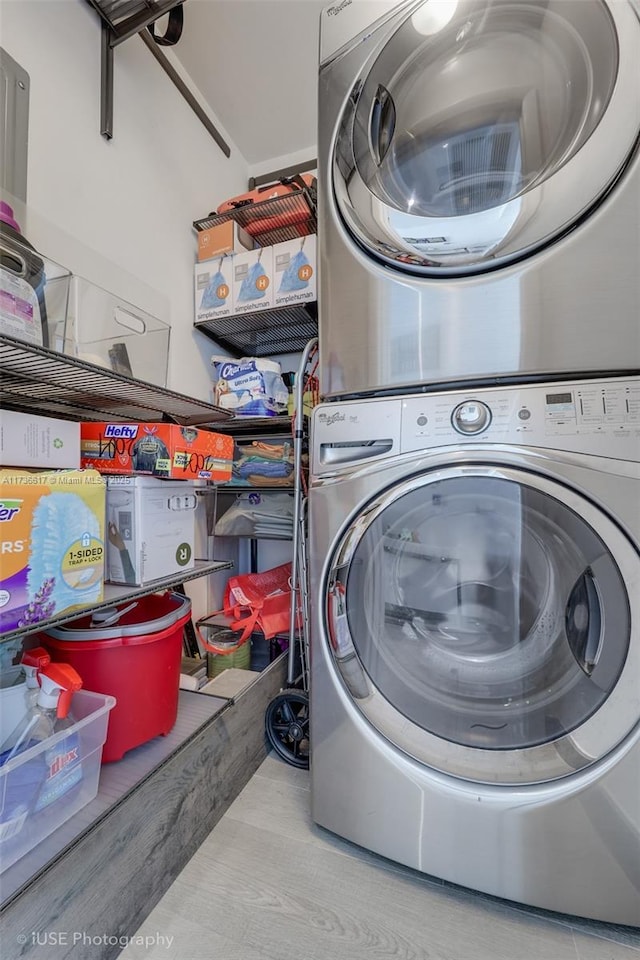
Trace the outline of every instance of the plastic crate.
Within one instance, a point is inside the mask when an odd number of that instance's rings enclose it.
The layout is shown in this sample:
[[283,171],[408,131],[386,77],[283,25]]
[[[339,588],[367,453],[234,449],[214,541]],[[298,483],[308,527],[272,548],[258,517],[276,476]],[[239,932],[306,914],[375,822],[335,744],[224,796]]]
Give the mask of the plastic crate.
[[[72,711],[76,723],[47,740],[17,755],[0,767],[0,873],[3,872],[73,816],[97,795],[101,763],[102,748],[106,738],[109,713],[116,703],[114,697],[81,690],[73,695]],[[36,809],[42,797],[47,775],[47,754],[64,740],[69,741],[69,752],[76,751],[81,775],[66,792],[40,809]],[[23,808],[19,813],[18,806]]]

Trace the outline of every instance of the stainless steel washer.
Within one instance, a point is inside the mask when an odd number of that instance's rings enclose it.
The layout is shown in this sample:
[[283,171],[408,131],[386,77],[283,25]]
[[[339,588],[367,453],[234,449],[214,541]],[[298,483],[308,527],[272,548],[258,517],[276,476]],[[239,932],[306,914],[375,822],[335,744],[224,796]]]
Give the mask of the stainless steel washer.
[[316,823],[373,851],[427,873],[498,896],[562,912],[632,925],[640,918],[640,376],[434,393],[321,404],[313,414],[310,502],[312,811]]
[[596,371],[636,373],[640,366],[640,154],[640,8],[636,0],[362,0],[331,5],[322,14],[319,84],[319,192],[321,393],[327,398],[405,391],[420,385],[566,376],[584,376]]

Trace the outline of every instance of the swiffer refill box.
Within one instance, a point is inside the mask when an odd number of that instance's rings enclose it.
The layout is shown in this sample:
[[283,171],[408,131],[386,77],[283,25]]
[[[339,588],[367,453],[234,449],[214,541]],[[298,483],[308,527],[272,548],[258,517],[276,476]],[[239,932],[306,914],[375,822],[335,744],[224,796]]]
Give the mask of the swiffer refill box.
[[116,583],[139,585],[194,568],[195,513],[197,502],[194,482],[160,480],[153,477],[131,476],[108,476],[107,481],[107,580]]
[[316,238],[315,234],[280,243],[273,246],[273,269],[274,307],[285,307],[294,304],[314,301],[317,299]]
[[229,436],[188,426],[154,423],[87,422],[81,424],[81,466],[92,467],[104,474],[139,474],[183,480],[203,479],[225,482],[231,477],[233,450],[233,439]]
[[233,268],[234,256],[227,255],[195,264],[195,283],[194,292],[195,322],[199,323],[209,320],[231,316],[234,312],[233,299]]
[[259,247],[244,253],[235,254],[233,258],[233,307],[235,315],[262,311],[273,307],[273,257],[272,253],[273,247]]
[[0,469],[0,632],[35,624],[50,617],[103,599],[105,550],[104,533],[106,488],[103,478],[94,470],[37,471]]
[[80,424],[75,422],[6,410],[0,410],[0,464],[24,468],[80,468]]

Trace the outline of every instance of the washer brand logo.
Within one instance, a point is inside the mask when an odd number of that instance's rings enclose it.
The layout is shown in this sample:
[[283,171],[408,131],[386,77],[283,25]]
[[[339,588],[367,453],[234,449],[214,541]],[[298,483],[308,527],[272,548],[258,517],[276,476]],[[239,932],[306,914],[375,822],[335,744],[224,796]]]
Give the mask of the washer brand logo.
[[328,426],[333,424],[339,422],[345,421],[346,417],[344,414],[337,412],[330,415],[324,413],[320,413],[318,417],[319,421]]
[[327,16],[333,16],[337,15],[342,12],[345,7],[350,6],[353,0],[342,0],[342,2],[335,5],[327,9]]
[[135,424],[108,424],[105,429],[104,434],[105,438],[123,438],[132,439],[136,437],[138,430],[138,426]]

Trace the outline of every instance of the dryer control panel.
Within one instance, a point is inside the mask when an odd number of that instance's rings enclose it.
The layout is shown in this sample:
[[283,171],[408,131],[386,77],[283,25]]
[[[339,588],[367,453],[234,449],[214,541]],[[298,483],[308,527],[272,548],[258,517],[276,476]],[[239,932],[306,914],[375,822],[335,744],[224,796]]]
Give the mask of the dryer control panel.
[[640,377],[620,379],[570,381],[541,385],[510,386],[407,396],[399,400],[402,406],[400,451],[407,452],[440,445],[472,443],[507,444],[562,450],[620,459],[640,460]]

